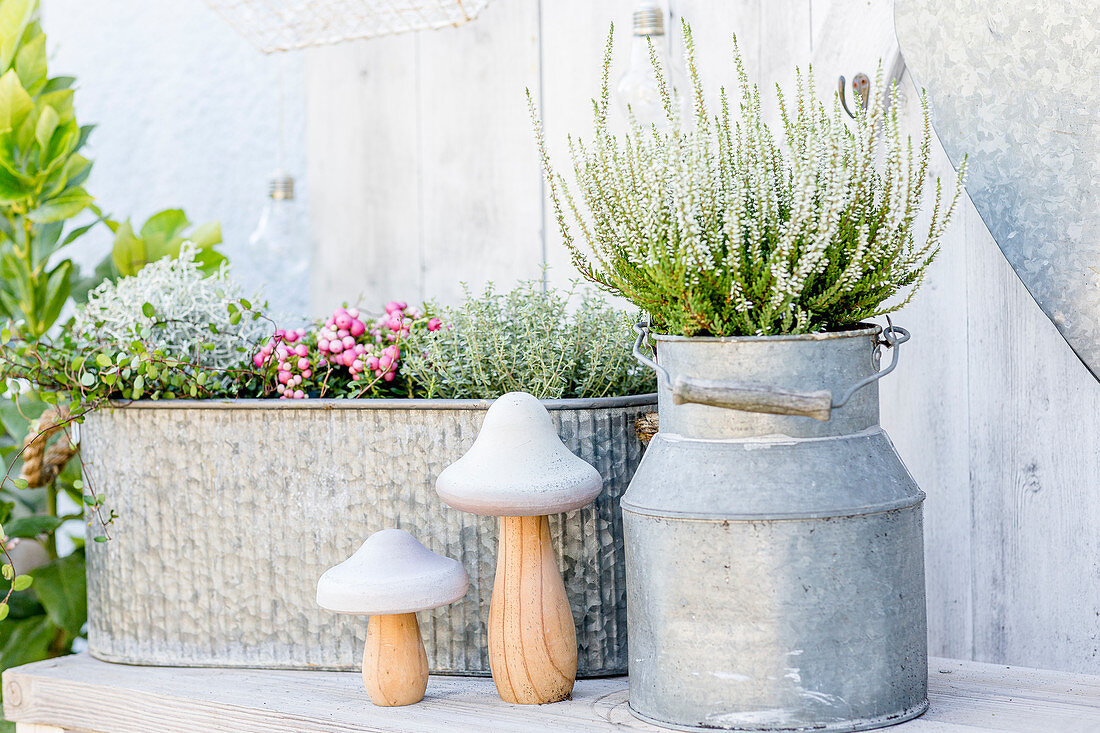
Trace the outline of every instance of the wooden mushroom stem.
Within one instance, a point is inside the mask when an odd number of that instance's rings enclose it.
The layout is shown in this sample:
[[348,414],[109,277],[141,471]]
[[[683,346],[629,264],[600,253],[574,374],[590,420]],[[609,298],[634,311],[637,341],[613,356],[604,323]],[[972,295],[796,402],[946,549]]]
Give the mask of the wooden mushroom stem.
[[362,672],[365,686],[373,703],[379,706],[402,706],[416,703],[423,699],[428,677],[427,659],[415,613],[370,616],[364,651]]
[[555,702],[569,698],[575,681],[577,664],[576,632],[570,607],[551,541],[548,517],[501,517],[496,573],[490,608],[488,637],[490,667],[500,698],[509,703],[538,704]]

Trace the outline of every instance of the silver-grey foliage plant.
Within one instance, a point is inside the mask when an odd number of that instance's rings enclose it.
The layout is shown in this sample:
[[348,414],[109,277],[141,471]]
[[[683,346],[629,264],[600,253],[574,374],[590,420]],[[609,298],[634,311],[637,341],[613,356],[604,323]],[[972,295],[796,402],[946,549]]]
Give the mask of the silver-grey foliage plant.
[[496,293],[490,284],[482,294],[474,297],[467,288],[465,302],[457,307],[428,306],[445,324],[438,330],[424,333],[404,345],[402,374],[414,384],[418,396],[441,398],[470,398],[491,399],[512,391],[526,391],[540,398],[591,397],[638,394],[655,391],[653,374],[636,363],[630,353],[631,327],[638,317],[611,307],[601,298],[590,295],[582,298],[573,312],[569,311],[574,289],[542,291],[541,282],[524,282],[505,294]]
[[[802,333],[840,328],[898,309],[912,294],[938,250],[938,243],[961,192],[964,169],[945,193],[938,179],[928,228],[918,240],[915,223],[924,201],[931,137],[927,104],[922,95],[923,130],[917,151],[899,129],[897,85],[849,122],[835,97],[831,112],[813,96],[811,77],[799,74],[793,105],[777,90],[783,127],[777,136],[762,119],[760,89],[750,84],[734,40],[734,61],[740,90],[735,114],[722,89],[718,114],[712,114],[705,101],[689,25],[682,24],[692,88],[692,121],[682,124],[673,90],[669,90],[651,45],[651,56],[667,118],[667,127],[645,126],[630,114],[627,134],[620,138],[608,129],[611,38],[607,41],[601,98],[594,101],[595,134],[590,142],[570,138],[575,186],[553,171],[535,106],[530,104],[546,176],[560,229],[581,273],[605,289],[626,298],[651,315],[655,328],[671,334],[728,336]],[[875,89],[884,88],[880,68]]]
[[231,279],[225,265],[209,277],[196,260],[196,247],[185,243],[177,259],[165,258],[149,264],[132,276],[105,282],[90,292],[87,303],[77,309],[73,323],[79,339],[100,348],[110,344],[121,351],[139,339],[172,358],[210,370],[227,370],[241,364],[273,330],[267,319],[255,318],[251,304],[241,299],[240,287]]

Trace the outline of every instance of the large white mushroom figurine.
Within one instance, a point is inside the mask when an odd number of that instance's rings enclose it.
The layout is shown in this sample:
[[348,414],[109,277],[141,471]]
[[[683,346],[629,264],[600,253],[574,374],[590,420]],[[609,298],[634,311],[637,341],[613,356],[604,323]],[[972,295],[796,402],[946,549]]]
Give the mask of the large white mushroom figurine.
[[480,433],[467,453],[438,476],[436,490],[445,502],[458,510],[500,517],[497,567],[490,607],[488,636],[490,668],[500,697],[510,703],[541,704],[569,698],[576,678],[577,652],[574,622],[550,536],[548,516],[589,505],[602,490],[602,477],[593,467],[571,453],[561,441],[546,408],[531,394],[516,392],[499,397],[487,412]]
[[399,706],[413,704],[423,699],[428,677],[427,659],[415,612],[439,607],[461,599],[467,592],[469,577],[460,562],[432,552],[404,530],[388,529],[372,534],[349,559],[326,571],[318,581],[317,602],[322,608],[339,613],[370,616],[364,650],[362,673],[365,686],[373,703],[380,706]]

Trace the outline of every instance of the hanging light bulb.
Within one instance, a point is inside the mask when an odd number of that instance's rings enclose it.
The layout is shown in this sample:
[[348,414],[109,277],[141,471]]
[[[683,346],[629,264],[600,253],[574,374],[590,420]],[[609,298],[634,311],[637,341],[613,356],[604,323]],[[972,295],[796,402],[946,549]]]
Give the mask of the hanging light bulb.
[[278,170],[270,178],[268,199],[255,229],[249,237],[249,250],[247,259],[253,274],[262,274],[264,292],[273,315],[281,319],[278,325],[289,327],[303,324],[309,314],[309,260],[310,246],[305,216],[294,194],[294,179],[286,171]]
[[643,126],[655,125],[660,129],[665,129],[671,125],[660,95],[660,89],[649,51],[650,43],[654,46],[663,77],[673,96],[674,117],[678,120],[682,119],[686,104],[688,87],[684,73],[670,61],[664,26],[664,13],[655,3],[647,1],[638,6],[633,15],[633,36],[629,66],[618,82],[616,90],[624,111],[628,109]]

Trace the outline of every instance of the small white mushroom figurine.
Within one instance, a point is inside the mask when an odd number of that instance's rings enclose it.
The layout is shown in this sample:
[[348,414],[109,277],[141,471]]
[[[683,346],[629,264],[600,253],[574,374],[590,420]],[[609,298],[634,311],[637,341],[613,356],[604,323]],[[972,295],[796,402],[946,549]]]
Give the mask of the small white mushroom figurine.
[[364,651],[362,673],[365,686],[373,703],[380,706],[399,706],[413,704],[423,699],[428,677],[427,659],[415,612],[450,604],[466,595],[468,584],[467,572],[458,561],[434,554],[404,530],[389,529],[373,533],[349,559],[326,571],[318,581],[317,602],[322,608],[339,613],[370,616]]
[[488,635],[490,668],[500,697],[510,703],[541,704],[569,698],[576,678],[577,652],[574,622],[550,537],[548,515],[569,511],[590,504],[602,490],[602,478],[594,468],[573,454],[562,443],[546,409],[530,394],[518,392],[503,395],[490,407],[475,443],[463,457],[443,471],[436,481],[437,492],[446,503],[459,510],[500,517],[497,567],[490,607]]

